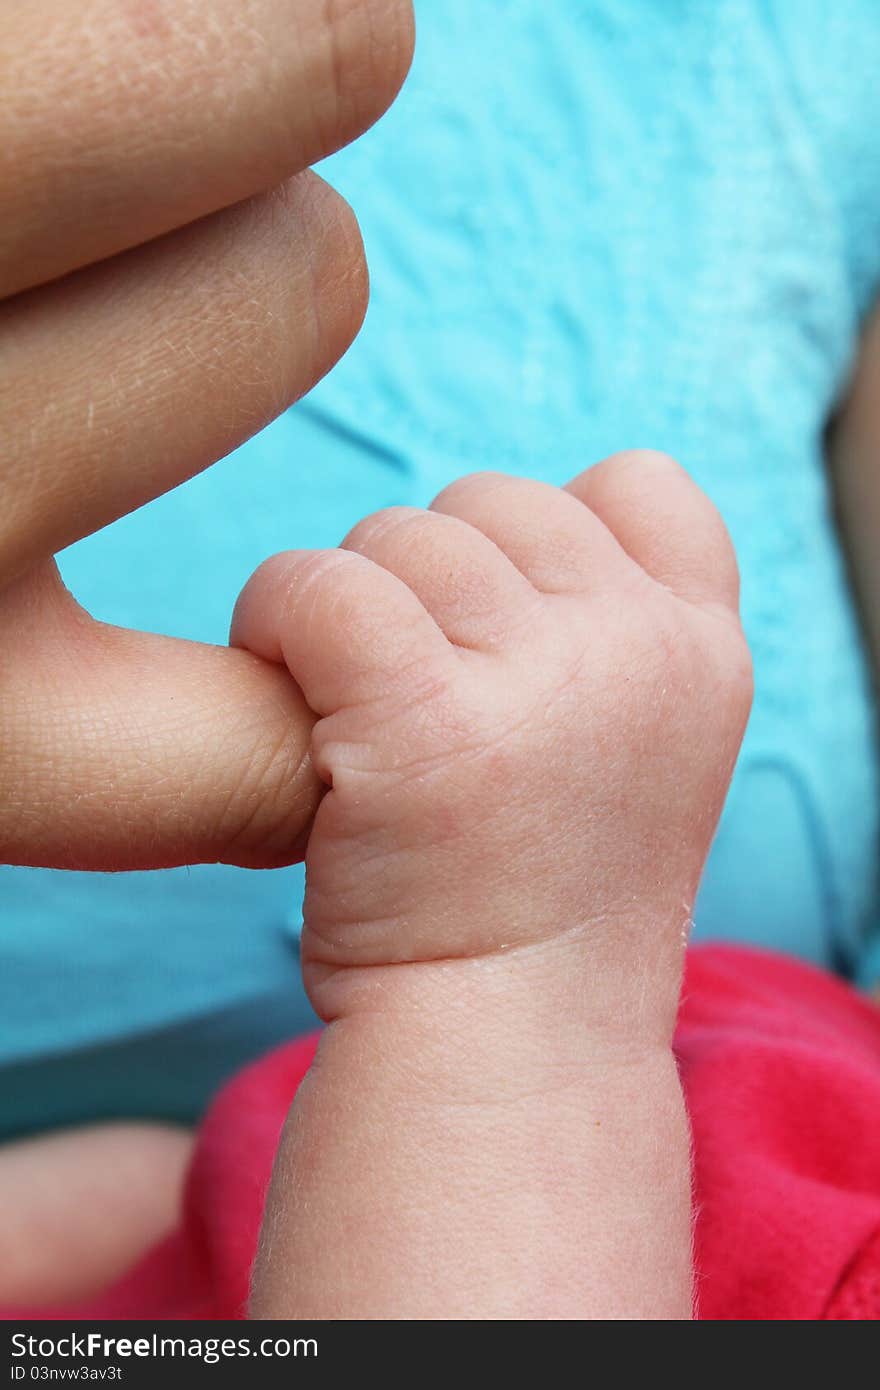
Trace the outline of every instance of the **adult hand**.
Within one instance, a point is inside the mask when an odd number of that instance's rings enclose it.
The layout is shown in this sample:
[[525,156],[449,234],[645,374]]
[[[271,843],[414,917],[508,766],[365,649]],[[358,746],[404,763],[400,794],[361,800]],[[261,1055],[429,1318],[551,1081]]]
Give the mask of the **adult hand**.
[[72,7],[67,0],[0,1],[0,613],[0,861],[69,867],[131,868],[220,859],[245,864],[282,863],[298,856],[300,834],[314,807],[318,788],[306,756],[312,718],[289,675],[243,652],[122,631],[92,621],[66,592],[51,558],[55,552],[180,483],[233,449],[310,388],[344,352],[361,325],[368,282],[357,225],[347,204],[306,167],[359,135],[386,109],[403,80],[412,52],[409,0],[92,0]]

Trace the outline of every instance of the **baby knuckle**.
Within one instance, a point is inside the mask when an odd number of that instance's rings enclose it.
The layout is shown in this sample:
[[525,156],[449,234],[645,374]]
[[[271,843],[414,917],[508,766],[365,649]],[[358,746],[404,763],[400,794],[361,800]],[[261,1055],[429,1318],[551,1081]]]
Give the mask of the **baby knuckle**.
[[750,711],[754,692],[754,672],[752,655],[743,631],[740,627],[728,644],[724,656],[724,683],[733,709],[741,714],[744,720]]
[[454,511],[459,504],[465,503],[470,499],[498,489],[510,481],[508,477],[500,472],[489,470],[482,470],[462,476],[445,487],[437,496],[432,505],[440,511],[449,505]]
[[403,505],[398,505],[382,509],[361,520],[352,528],[343,541],[344,548],[367,556],[397,532],[405,533],[415,529],[420,532],[426,514],[417,509]]
[[708,638],[703,637],[698,647],[700,685],[705,702],[713,712],[718,726],[741,734],[747,721],[752,703],[754,683],[751,653],[740,625],[732,616],[726,622],[714,621]]
[[634,448],[621,451],[607,460],[609,469],[621,475],[637,472],[640,477],[646,476],[649,472],[659,476],[675,477],[679,478],[688,476],[683,466],[671,455],[663,451],[646,448]]

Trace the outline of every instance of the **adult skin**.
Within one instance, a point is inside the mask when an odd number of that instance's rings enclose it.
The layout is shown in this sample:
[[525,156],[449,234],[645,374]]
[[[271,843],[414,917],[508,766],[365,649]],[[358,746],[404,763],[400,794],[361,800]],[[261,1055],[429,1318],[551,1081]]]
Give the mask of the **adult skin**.
[[58,550],[182,482],[232,450],[310,388],[336,362],[358,331],[367,303],[367,276],[357,224],[348,206],[306,167],[358,136],[388,107],[407,72],[414,37],[409,0],[95,0],[72,8],[65,0],[0,1],[0,626],[0,862],[119,869],[219,860],[257,866],[295,859],[319,790],[306,756],[312,719],[291,677],[244,652],[128,632],[94,622],[64,589],[52,558]]

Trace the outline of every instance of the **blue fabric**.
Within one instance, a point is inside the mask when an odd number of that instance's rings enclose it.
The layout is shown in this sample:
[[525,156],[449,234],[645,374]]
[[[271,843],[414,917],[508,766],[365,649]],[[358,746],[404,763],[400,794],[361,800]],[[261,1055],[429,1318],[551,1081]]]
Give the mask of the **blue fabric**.
[[[758,941],[824,964],[867,971],[877,919],[878,762],[869,682],[831,515],[822,459],[822,432],[850,370],[859,327],[880,282],[880,32],[873,0],[596,0],[545,5],[533,0],[424,0],[413,75],[387,119],[325,169],[361,217],[374,292],[365,330],[340,367],[303,403],[210,472],[64,554],[61,568],[77,596],[104,620],[221,641],[237,591],[259,560],[281,547],[333,544],[362,513],[393,503],[424,503],[454,476],[486,466],[561,481],[616,448],[645,445],[675,453],[722,508],[740,553],[745,619],[756,662],[756,707],[697,907],[697,935]],[[195,1107],[223,1070],[283,1035],[293,994],[301,874],[206,867],[144,875],[92,876],[6,869],[1,876],[5,965],[0,984],[0,1076],[28,1079],[4,1090],[4,1129],[72,1116],[62,1052],[79,1049],[79,1113],[167,1113]],[[149,1065],[185,1036],[194,1058],[185,1101],[171,1099],[166,1063]]]

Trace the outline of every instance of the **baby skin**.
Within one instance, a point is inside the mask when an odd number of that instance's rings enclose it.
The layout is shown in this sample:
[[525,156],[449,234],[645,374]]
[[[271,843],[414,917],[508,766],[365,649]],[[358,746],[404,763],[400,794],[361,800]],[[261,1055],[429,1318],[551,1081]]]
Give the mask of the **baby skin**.
[[[315,789],[309,811],[288,818],[286,857],[307,839],[302,969],[312,1004],[328,1025],[281,1137],[253,1281],[252,1316],[278,1318],[690,1318],[692,1309],[689,1131],[671,1045],[692,904],[749,713],[752,668],[739,620],[736,559],[720,516],[683,470],[665,456],[637,451],[604,460],[563,488],[490,473],[468,477],[447,488],[426,511],[397,507],[363,520],[336,551],[284,553],[264,563],[245,588],[233,617],[231,645],[294,681],[302,715],[289,743],[309,750],[289,774]],[[90,1260],[90,1288],[170,1221],[186,1151],[185,1136],[162,1136],[154,1151],[161,1211],[133,1202],[130,1239]],[[71,1248],[89,1243],[81,1220],[63,1247],[64,1212],[55,1212],[54,1240],[19,1243],[45,1258],[22,1279],[31,1298],[44,1286],[54,1298],[79,1292]],[[95,1208],[101,1172],[120,1172],[120,1137],[95,1135],[85,1165]],[[50,1159],[63,1192],[84,1163],[61,1136]],[[151,1190],[142,1140],[134,1136],[136,1187]],[[16,1211],[29,1208],[19,1182]],[[272,781],[254,803],[276,795]]]
[[714,507],[675,463],[660,454],[632,453],[605,460],[564,488],[491,474],[466,477],[443,492],[428,511],[394,508],[360,523],[337,551],[278,555],[258,570],[236,606],[231,641],[289,670],[316,716],[310,756],[325,791],[308,839],[303,965],[306,988],[327,1027],[281,1138],[255,1271],[251,1312],[255,1317],[443,1319],[688,1318],[692,1312],[689,1134],[671,1043],[692,903],[740,743],[751,700],[751,664],[738,617],[738,573],[729,537]]

